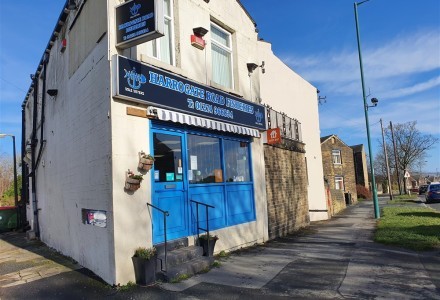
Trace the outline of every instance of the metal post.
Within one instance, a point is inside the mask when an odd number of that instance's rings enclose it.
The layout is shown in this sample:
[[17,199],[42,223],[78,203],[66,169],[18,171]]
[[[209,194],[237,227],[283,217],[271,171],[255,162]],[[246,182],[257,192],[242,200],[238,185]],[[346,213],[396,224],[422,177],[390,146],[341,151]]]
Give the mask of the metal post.
[[392,186],[390,172],[388,158],[387,152],[386,145],[384,137],[384,131],[382,121],[382,119],[380,119],[381,128],[382,134],[383,145],[385,158],[387,173],[388,184],[389,190],[389,194],[390,200],[393,200],[392,190]]
[[167,271],[167,224],[166,226],[167,213],[165,213],[163,214],[164,220],[164,253],[165,251],[164,255],[165,267],[165,271]]
[[17,173],[16,162],[15,137],[14,135],[11,135],[13,142],[13,154],[14,172],[14,192],[15,202],[15,206],[18,207],[18,197],[17,180]]
[[362,60],[360,39],[358,17],[357,6],[363,3],[368,1],[368,0],[358,3],[354,3],[355,18],[358,50],[360,67],[361,78],[362,86],[363,100],[365,117],[367,134],[368,147],[370,159],[371,177],[373,194],[374,214],[376,219],[380,218],[380,214],[377,195],[373,163],[373,156],[371,146],[370,133],[368,115],[368,106],[366,100],[367,97],[365,91],[365,87],[363,69]]
[[209,223],[208,210],[208,206],[205,206],[206,212],[206,221],[207,237],[207,248],[208,256],[210,256],[210,250],[209,252],[210,246],[210,242],[209,227]]

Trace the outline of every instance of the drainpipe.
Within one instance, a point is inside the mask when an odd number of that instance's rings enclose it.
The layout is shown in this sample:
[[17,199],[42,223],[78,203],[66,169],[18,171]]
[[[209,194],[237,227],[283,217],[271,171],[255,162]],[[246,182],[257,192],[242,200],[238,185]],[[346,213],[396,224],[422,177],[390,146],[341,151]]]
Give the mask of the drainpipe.
[[26,131],[25,126],[26,122],[25,117],[25,108],[26,104],[23,101],[22,108],[22,128],[21,151],[21,163],[22,173],[21,171],[22,176],[21,197],[19,204],[20,226],[22,228],[24,228],[27,222],[26,217],[25,208],[28,201],[28,195],[27,197],[28,189],[28,184],[27,167],[24,161],[24,157],[26,156]]
[[43,72],[42,93],[42,103],[41,110],[40,131],[40,145],[36,163],[36,169],[38,168],[41,158],[43,149],[46,143],[44,139],[44,126],[43,126],[45,122],[45,109],[46,89],[46,71],[49,58],[47,54],[45,54],[43,65],[44,69]]
[[32,194],[33,212],[34,218],[33,223],[33,227],[36,237],[38,238],[40,237],[38,217],[37,197],[36,180],[36,161],[35,157],[36,147],[39,141],[36,139],[37,131],[37,115],[38,109],[37,111],[38,99],[38,85],[39,81],[38,74],[35,74],[32,78],[34,82],[34,95],[33,112],[31,146],[31,164],[32,172],[31,170],[32,182]]

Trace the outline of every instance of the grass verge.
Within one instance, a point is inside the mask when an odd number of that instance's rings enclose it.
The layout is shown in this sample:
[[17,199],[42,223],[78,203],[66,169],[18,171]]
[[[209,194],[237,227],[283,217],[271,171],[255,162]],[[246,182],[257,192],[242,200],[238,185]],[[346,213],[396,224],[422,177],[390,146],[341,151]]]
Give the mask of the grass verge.
[[382,216],[378,223],[377,229],[375,233],[374,240],[380,243],[400,246],[414,250],[431,250],[440,248],[440,212],[427,208],[400,206],[384,207]]

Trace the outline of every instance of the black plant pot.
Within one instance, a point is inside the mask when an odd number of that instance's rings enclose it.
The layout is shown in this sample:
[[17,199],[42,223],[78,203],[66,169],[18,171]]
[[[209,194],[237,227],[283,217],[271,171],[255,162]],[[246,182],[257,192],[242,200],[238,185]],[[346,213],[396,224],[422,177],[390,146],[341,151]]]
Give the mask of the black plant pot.
[[216,240],[213,239],[209,240],[209,250],[208,247],[208,240],[206,239],[199,239],[199,243],[202,248],[203,246],[203,256],[213,256]]
[[136,283],[140,285],[148,285],[154,283],[156,280],[156,256],[154,256],[154,257],[148,260],[143,258],[137,257],[132,257],[135,273]]

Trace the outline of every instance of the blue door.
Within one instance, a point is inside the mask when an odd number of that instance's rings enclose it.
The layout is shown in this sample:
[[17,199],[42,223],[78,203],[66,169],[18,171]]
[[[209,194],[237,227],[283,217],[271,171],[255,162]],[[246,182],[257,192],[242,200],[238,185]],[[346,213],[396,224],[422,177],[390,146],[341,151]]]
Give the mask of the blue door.
[[[184,139],[182,134],[155,130],[153,133],[153,151],[155,159],[154,168],[153,201],[153,205],[169,212],[169,216],[166,219],[166,228],[167,240],[171,240],[186,236],[188,235],[188,204],[185,189],[184,173],[185,168],[185,164],[183,148]],[[164,215],[154,208],[152,211],[153,217],[153,244],[163,243],[165,236]]]

